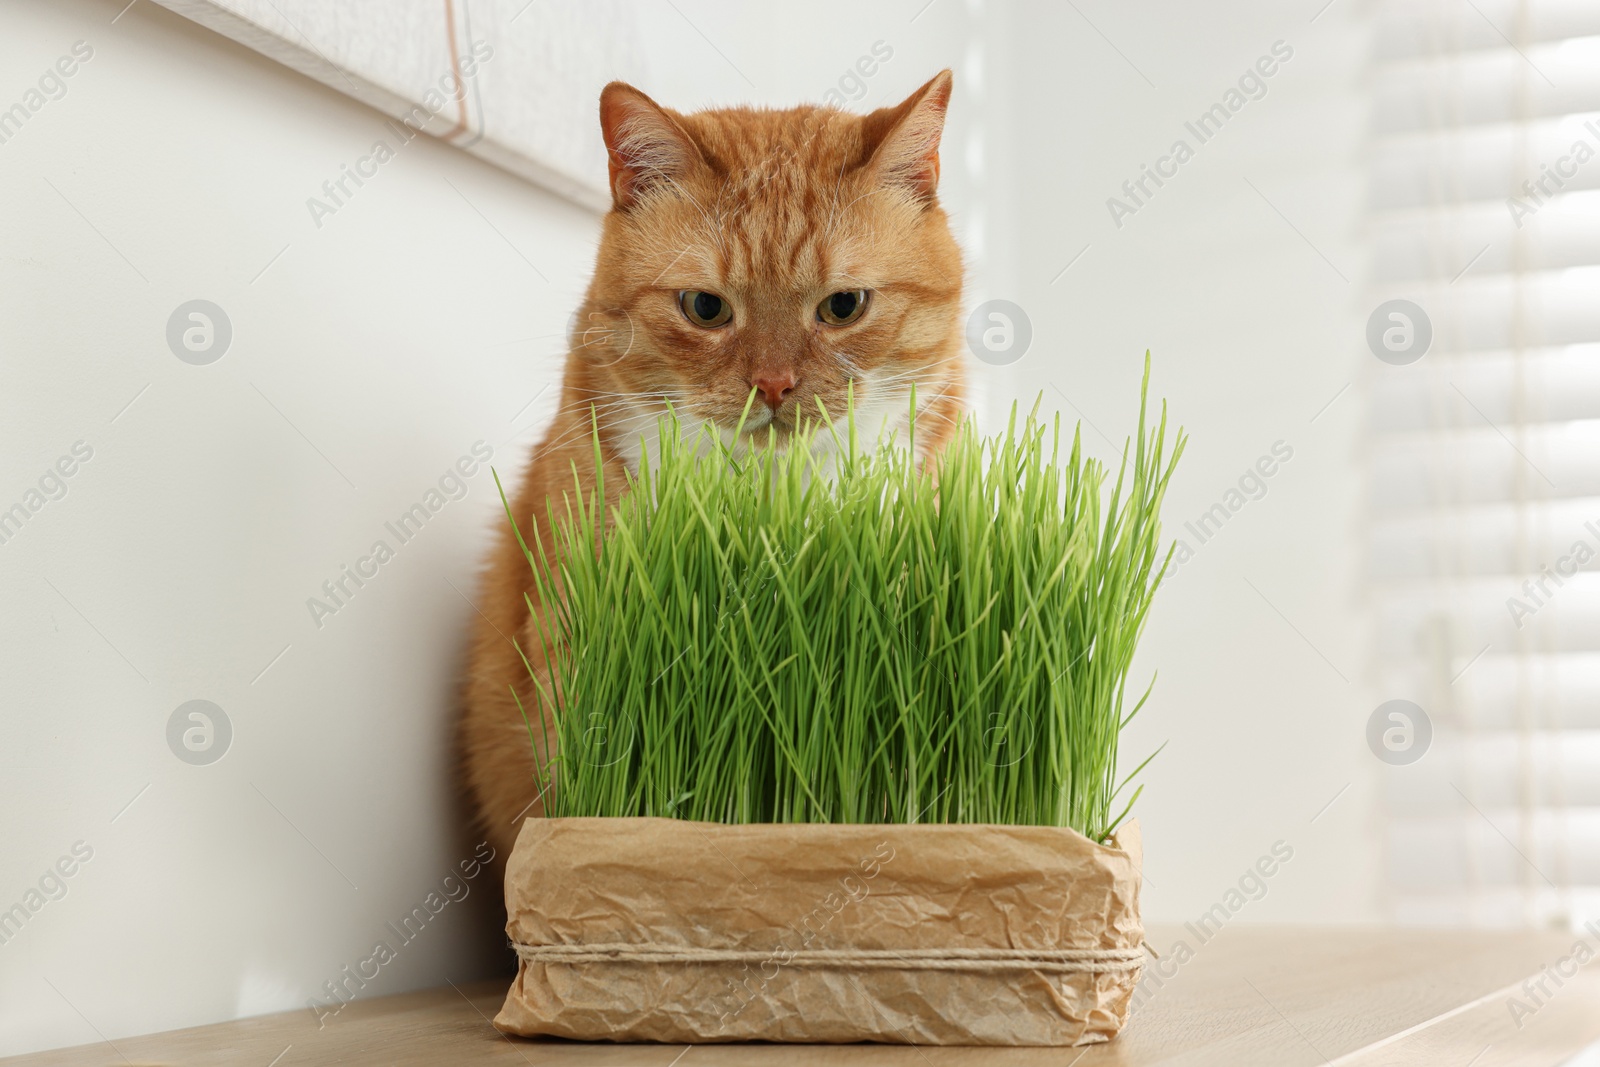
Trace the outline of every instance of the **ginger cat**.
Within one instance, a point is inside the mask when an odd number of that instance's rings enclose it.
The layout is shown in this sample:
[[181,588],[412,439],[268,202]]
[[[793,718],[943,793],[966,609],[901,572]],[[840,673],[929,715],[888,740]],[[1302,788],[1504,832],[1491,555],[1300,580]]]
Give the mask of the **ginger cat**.
[[[819,397],[831,414],[843,413],[852,387],[859,422],[877,420],[904,435],[915,383],[918,451],[935,455],[960,417],[964,393],[960,316],[963,263],[937,196],[940,141],[953,78],[944,70],[899,105],[859,116],[828,107],[671,112],[627,84],[611,83],[600,96],[600,119],[608,154],[613,207],[605,217],[595,273],[573,329],[558,414],[533,455],[511,510],[531,547],[535,532],[549,545],[547,499],[595,486],[591,414],[596,418],[609,494],[621,487],[669,401],[687,429],[711,422],[729,439],[752,396],[745,432],[784,435],[816,412]],[[503,523],[482,581],[460,732],[466,783],[484,833],[500,857],[509,855],[524,816],[539,815],[536,755],[512,685],[531,717],[537,713],[528,672],[512,640],[542,669],[541,641],[524,599],[532,584],[530,568],[510,529]]]

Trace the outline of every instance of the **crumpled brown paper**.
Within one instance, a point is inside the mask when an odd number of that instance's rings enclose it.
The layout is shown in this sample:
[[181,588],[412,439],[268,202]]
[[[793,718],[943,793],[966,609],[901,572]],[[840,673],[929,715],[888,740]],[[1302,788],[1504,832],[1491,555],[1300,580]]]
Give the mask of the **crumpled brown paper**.
[[[526,819],[507,867],[508,934],[524,958],[495,1025],[504,1032],[578,1039],[684,1043],[733,1041],[832,1042],[873,1041],[922,1044],[1063,1046],[1107,1041],[1124,1025],[1139,973],[1141,845],[1137,823],[1125,823],[1108,848],[1065,828],[956,824],[718,824],[654,818]],[[981,961],[945,964],[963,969],[929,969],[927,950],[1101,950],[1093,958],[1122,957],[1120,965],[1061,973],[1013,961],[1000,971]],[[828,962],[838,950],[912,950],[922,957],[850,967]],[[688,956],[707,949],[759,956],[711,962],[628,958],[649,952]],[[581,962],[547,957],[576,951],[586,953]],[[579,946],[624,946],[591,953]]]

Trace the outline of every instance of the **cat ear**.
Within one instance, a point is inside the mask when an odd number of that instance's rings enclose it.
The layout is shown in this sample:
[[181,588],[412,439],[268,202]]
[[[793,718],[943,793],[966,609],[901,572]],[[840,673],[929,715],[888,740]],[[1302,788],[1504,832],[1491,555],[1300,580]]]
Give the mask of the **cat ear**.
[[877,110],[864,118],[864,132],[871,164],[885,183],[905,187],[920,199],[930,200],[935,197],[940,173],[939,150],[947,107],[951,96],[953,80],[951,71],[946,68],[897,106]]
[[681,177],[702,158],[694,142],[675,119],[645,94],[623,82],[612,82],[605,87],[600,98],[600,122],[609,157],[610,184],[616,208],[625,209],[636,203],[647,189]]

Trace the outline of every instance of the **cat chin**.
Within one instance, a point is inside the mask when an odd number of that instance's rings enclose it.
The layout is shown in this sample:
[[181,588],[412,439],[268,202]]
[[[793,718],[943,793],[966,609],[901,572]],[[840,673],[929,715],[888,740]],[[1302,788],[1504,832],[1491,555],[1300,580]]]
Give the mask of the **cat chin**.
[[[699,416],[679,405],[675,410],[681,438],[705,455],[714,451],[711,434],[736,456],[767,447],[770,439],[780,451],[788,447],[800,431],[796,426],[799,411],[777,415],[764,406],[752,405],[750,410],[731,410],[719,417]],[[861,384],[867,387],[857,395],[854,409],[858,447],[867,450],[889,444],[904,449],[910,445],[910,387],[874,382],[869,374]],[[617,421],[634,428],[614,441],[629,472],[636,475],[646,455],[655,468],[660,454],[659,426],[655,420],[666,413],[666,408],[643,403],[628,404],[625,416]],[[823,462],[824,473],[830,477],[836,449],[834,436],[820,418],[812,415],[804,419],[804,431],[810,436],[812,453]],[[837,431],[842,441],[846,434],[842,421],[846,402],[842,399],[827,406],[840,412]],[[926,406],[919,396],[918,411]]]

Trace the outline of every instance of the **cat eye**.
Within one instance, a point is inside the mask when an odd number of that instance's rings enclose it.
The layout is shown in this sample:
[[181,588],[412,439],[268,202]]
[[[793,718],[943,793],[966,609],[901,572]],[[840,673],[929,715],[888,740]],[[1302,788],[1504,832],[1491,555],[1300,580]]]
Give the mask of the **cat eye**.
[[834,326],[848,325],[859,319],[867,306],[868,294],[864,288],[837,292],[824,299],[817,308],[817,315],[822,322]]
[[715,328],[727,324],[732,319],[732,309],[730,304],[717,295],[702,291],[688,290],[679,293],[679,305],[685,316],[695,325],[705,328]]

